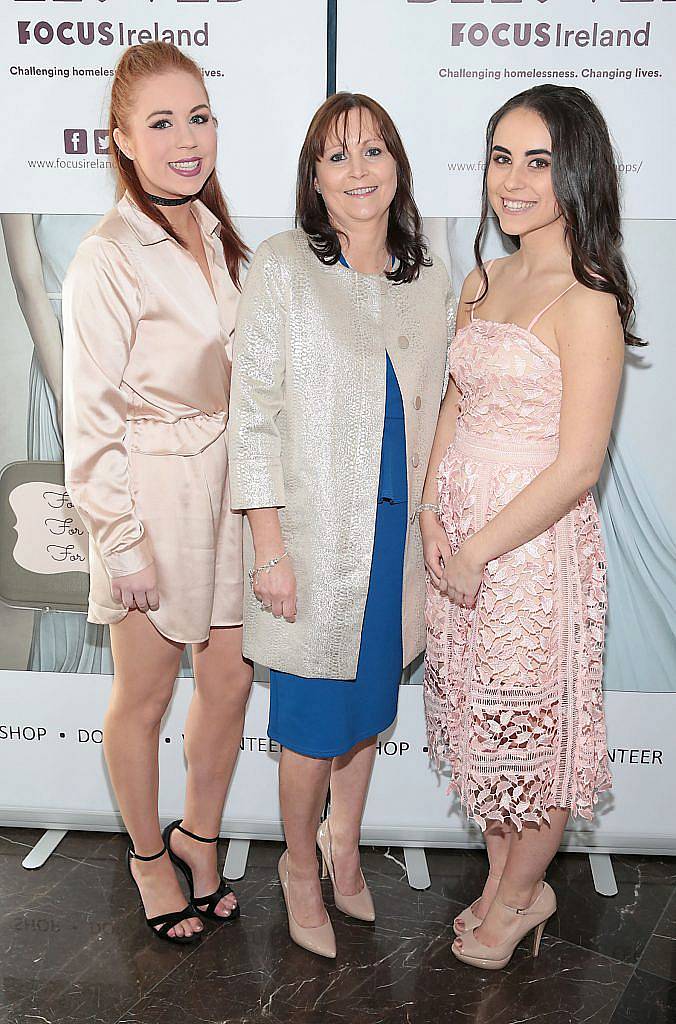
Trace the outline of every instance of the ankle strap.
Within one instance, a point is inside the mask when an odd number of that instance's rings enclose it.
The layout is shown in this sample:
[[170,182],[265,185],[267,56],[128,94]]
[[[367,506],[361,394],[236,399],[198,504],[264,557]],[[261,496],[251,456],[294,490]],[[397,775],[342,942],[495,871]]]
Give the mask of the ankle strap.
[[533,898],[529,906],[522,908],[513,907],[506,904],[496,895],[495,899],[503,908],[517,915],[526,915],[532,913],[539,913],[535,906],[544,891],[545,886],[544,881],[542,887],[540,890]]
[[218,835],[214,837],[209,837],[209,838],[200,836],[186,829],[178,822],[175,827],[178,831],[194,840],[204,843],[216,843],[220,839]]
[[503,908],[517,915],[525,915],[530,912],[530,907],[524,908],[517,908],[510,906],[506,904],[500,899],[496,895],[495,899]]
[[163,856],[166,851],[166,846],[163,845],[162,849],[156,854],[148,856],[138,855],[135,851],[132,843],[130,843],[129,850],[129,856],[143,862],[148,862],[156,860]]

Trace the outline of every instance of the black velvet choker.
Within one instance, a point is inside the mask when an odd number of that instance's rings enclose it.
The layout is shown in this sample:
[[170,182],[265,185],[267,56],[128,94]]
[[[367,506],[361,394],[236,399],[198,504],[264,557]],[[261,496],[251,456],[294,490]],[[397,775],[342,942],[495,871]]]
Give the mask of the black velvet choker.
[[173,199],[155,196],[149,193],[146,193],[147,198],[153,203],[157,205],[171,207],[180,206],[192,201],[194,197],[193,196],[189,196]]

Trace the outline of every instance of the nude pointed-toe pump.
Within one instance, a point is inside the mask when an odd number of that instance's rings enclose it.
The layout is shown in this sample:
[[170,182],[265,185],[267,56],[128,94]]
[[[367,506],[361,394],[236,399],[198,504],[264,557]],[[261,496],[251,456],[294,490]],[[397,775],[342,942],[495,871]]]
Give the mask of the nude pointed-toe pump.
[[289,886],[288,855],[286,849],[279,860],[278,871],[287,910],[288,922],[290,937],[298,946],[318,955],[328,958],[336,958],[336,944],[333,928],[327,913],[325,924],[309,927],[300,925],[294,917],[291,905]]
[[519,920],[519,924],[511,933],[508,939],[496,946],[487,946],[478,941],[473,930],[453,942],[452,951],[457,958],[463,962],[485,970],[498,970],[507,966],[521,940],[530,932],[534,932],[532,952],[533,957],[538,957],[542,934],[548,921],[556,911],[557,906],[555,893],[547,883],[543,881],[540,893],[527,908],[516,908],[507,906],[496,896],[502,906],[513,913]]
[[370,923],[374,922],[376,917],[374,903],[369,889],[361,872],[362,887],[358,893],[351,895],[346,895],[340,892],[336,882],[333,862],[329,819],[325,819],[320,826],[317,833],[317,843],[322,855],[322,877],[330,876],[333,888],[335,904],[337,908],[348,916]]

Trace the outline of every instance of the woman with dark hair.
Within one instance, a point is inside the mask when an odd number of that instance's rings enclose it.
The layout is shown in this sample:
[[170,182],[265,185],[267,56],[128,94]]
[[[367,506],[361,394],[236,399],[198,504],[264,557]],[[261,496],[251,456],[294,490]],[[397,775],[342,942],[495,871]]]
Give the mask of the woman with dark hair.
[[[64,285],[64,421],[66,486],[90,533],[90,621],[110,626],[115,678],[104,727],[104,750],[115,794],[130,837],[128,868],[141,894],[148,924],[159,937],[178,943],[195,941],[203,927],[199,917],[233,921],[240,913],[236,899],[218,873],[216,845],[225,798],[239,747],[252,673],[241,652],[243,583],[241,520],[228,506],[226,441],[231,337],[239,294],[239,270],[247,252],[230,219],[216,176],[217,134],[199,66],[169,43],[149,43],[129,48],[121,57],[112,84],[110,125],[119,201],[80,244]],[[185,728],[187,775],[185,814],[161,833],[158,815],[158,748],[160,724],[171,698],[184,645],[192,644],[196,688]],[[192,896],[187,906],[171,861],[186,875]]]
[[[504,967],[524,934],[534,931],[534,956],[546,922],[556,909],[556,898],[543,877],[571,813],[590,820],[598,792],[610,787],[602,695],[602,662],[606,603],[605,558],[598,514],[591,493],[604,459],[622,373],[624,343],[638,343],[631,331],[633,301],[622,256],[617,168],[605,120],[590,98],[579,89],[544,85],[514,96],[491,117],[488,127],[482,215],[476,242],[477,268],[466,279],[450,362],[451,383],[443,401],[423,498],[437,507],[420,515],[428,578],[425,698],[430,748],[437,763],[448,762],[463,806],[485,833],[490,870],[482,895],[456,919],[453,952],[459,959],[488,970]],[[483,266],[481,246],[489,205],[517,247],[513,254]]]
[[[232,507],[246,510],[253,541],[250,559],[252,587],[245,600],[245,654],[271,669],[269,736],[281,744],[280,792],[287,846],[278,866],[293,940],[324,957],[336,956],[334,933],[323,904],[317,869],[316,842],[333,881],[336,907],[354,917],[373,922],[376,913],[358,859],[360,826],[378,734],[394,722],[401,671],[424,647],[424,571],[421,540],[408,515],[417,508],[442,395],[447,347],[456,307],[443,264],[428,257],[412,192],[411,171],[399,134],[387,113],[367,96],[340,93],[328,99],[315,115],[299,156],[296,229],[263,242],[256,254],[243,291],[235,338],[230,433]],[[331,816],[316,831],[330,786]]]

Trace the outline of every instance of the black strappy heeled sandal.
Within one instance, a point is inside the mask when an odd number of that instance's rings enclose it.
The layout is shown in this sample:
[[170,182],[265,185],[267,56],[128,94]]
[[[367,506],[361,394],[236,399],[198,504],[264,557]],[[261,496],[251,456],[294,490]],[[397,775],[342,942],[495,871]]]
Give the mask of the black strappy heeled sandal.
[[176,830],[196,841],[203,843],[216,843],[219,837],[208,838],[197,835],[183,828],[180,819],[168,824],[163,832],[163,837],[170,859],[183,874],[189,886],[191,903],[202,917],[222,923],[228,923],[237,919],[240,915],[239,901],[228,916],[216,914],[215,908],[223,897],[233,893],[232,889],[222,877],[218,889],[210,895],[199,898],[195,896],[193,876],[191,868],[183,859],[173,852],[170,842],[171,834]]
[[[189,944],[194,942],[201,936],[202,932],[195,932],[190,936],[172,936],[168,934],[171,928],[187,918],[193,918],[198,916],[196,908],[189,902],[181,911],[167,913],[150,918],[145,915],[145,922],[157,937],[166,941],[177,944]],[[159,853],[149,856],[143,856],[136,854],[131,843],[127,852],[127,864],[129,873],[141,896],[141,891],[137,881],[134,877],[131,868],[132,858],[144,862],[149,862],[158,859],[168,852],[165,844]]]

